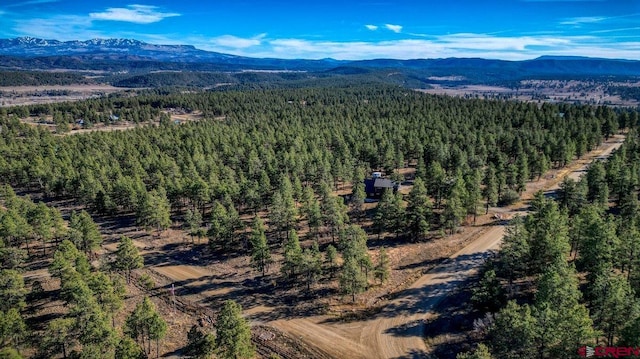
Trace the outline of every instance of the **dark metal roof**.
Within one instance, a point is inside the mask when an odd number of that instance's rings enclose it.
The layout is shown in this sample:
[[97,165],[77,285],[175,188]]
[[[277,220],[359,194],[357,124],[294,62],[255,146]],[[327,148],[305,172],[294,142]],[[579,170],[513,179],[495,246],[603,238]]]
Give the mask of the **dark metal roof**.
[[374,187],[377,188],[393,188],[396,186],[395,182],[394,182],[389,179],[380,178],[376,178],[374,183]]

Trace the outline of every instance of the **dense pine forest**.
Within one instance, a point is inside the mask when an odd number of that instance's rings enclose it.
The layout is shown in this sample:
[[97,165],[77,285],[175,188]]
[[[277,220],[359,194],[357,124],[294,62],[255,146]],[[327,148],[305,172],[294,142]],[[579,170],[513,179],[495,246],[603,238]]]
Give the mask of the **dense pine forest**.
[[[517,202],[527,182],[537,180],[551,168],[559,168],[588,152],[621,129],[637,127],[638,112],[604,107],[480,100],[428,95],[391,86],[376,85],[272,90],[167,92],[151,91],[69,103],[0,108],[0,180],[4,186],[0,203],[0,253],[3,273],[2,342],[6,355],[18,355],[15,349],[33,348],[63,356],[128,358],[159,354],[159,342],[166,333],[166,324],[150,300],[142,299],[122,324],[114,321],[132,272],[145,264],[130,239],[122,236],[117,251],[100,260],[92,260],[103,239],[92,218],[134,217],[137,225],[155,233],[172,227],[185,229],[192,237],[207,237],[211,253],[247,255],[257,274],[264,276],[273,262],[272,253],[282,251],[281,278],[307,292],[324,275],[336,282],[348,302],[369,287],[369,277],[383,283],[390,276],[385,248],[379,250],[375,264],[369,254],[368,240],[384,237],[391,241],[425,241],[450,234],[493,206]],[[482,321],[488,347],[482,346],[473,356],[491,351],[497,358],[523,357],[540,349],[543,356],[572,355],[580,345],[593,343],[637,345],[638,318],[635,295],[640,273],[636,259],[639,208],[637,194],[640,141],[634,128],[625,144],[607,164],[595,163],[581,182],[564,181],[558,203],[539,196],[533,203],[534,214],[512,225],[500,255],[487,268],[473,302],[489,314]],[[70,311],[35,331],[20,318],[27,298],[38,298],[37,286],[27,291],[20,271],[33,256],[49,256],[48,273],[59,280],[61,297]],[[227,301],[219,315],[217,337],[195,330],[189,333],[188,353],[217,352],[220,357],[252,357],[248,325],[241,318],[239,305]],[[58,133],[22,122],[21,118],[50,116],[56,123],[110,124],[124,120],[149,125],[124,131],[99,131],[77,134]],[[374,171],[412,188],[409,193],[385,191],[374,210],[365,210],[364,179]],[[58,200],[71,201],[83,209],[64,216],[43,203]],[[174,123],[168,112],[201,113],[203,120]],[[298,233],[304,233],[312,244],[303,249]],[[12,189],[38,198],[16,196]],[[40,340],[28,333],[46,333]]]
[[477,308],[487,315],[473,324],[488,339],[471,353],[461,354],[457,358],[541,358],[580,357],[578,350],[587,345],[594,347],[599,356],[631,355],[630,348],[640,347],[640,263],[637,258],[640,247],[640,207],[638,199],[640,144],[637,130],[631,130],[621,148],[605,163],[599,161],[592,164],[585,175],[578,182],[567,178],[562,183],[557,201],[546,198],[540,192],[532,203],[533,214],[523,219],[514,220],[504,239],[502,248],[495,259],[486,265],[481,282],[474,291],[473,300]]

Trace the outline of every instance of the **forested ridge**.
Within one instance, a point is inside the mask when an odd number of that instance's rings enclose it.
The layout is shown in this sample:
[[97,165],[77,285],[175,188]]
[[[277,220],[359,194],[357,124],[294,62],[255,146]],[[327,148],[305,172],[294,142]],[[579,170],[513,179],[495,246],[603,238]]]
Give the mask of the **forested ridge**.
[[91,84],[96,82],[93,80],[88,78],[82,74],[65,72],[54,72],[32,71],[0,71],[0,86],[32,86],[55,85]]
[[[638,112],[601,107],[474,100],[428,95],[389,86],[353,86],[355,87],[182,93],[147,91],[131,97],[113,97],[76,102],[0,109],[0,181],[22,191],[37,192],[45,199],[73,199],[88,210],[72,214],[67,224],[41,202],[14,209],[12,192],[6,188],[0,215],[4,255],[16,257],[18,271],[33,242],[54,251],[51,275],[59,279],[71,310],[52,331],[73,337],[71,348],[54,341],[54,347],[61,352],[86,347],[104,357],[118,356],[118,350],[153,353],[165,330],[151,303],[143,300],[123,325],[125,337],[108,327],[110,310],[101,302],[108,298],[95,293],[105,288],[92,288],[96,275],[108,278],[114,290],[143,264],[130,239],[123,237],[108,266],[87,268],[86,258],[102,241],[90,214],[109,217],[134,214],[138,225],[156,232],[180,224],[194,237],[208,237],[211,251],[247,255],[255,271],[263,276],[269,273],[273,252],[282,249],[281,278],[306,292],[324,276],[338,283],[341,293],[352,301],[370,286],[369,277],[383,283],[389,276],[389,258],[382,247],[374,264],[367,243],[374,234],[394,240],[422,240],[452,232],[487,207],[516,201],[528,181],[536,180],[552,167],[560,167],[597,146],[603,139],[638,123]],[[125,131],[97,132],[67,136],[21,122],[19,117],[46,115],[69,122],[81,117],[91,121],[112,121],[114,117],[139,122],[156,120],[160,123]],[[616,199],[637,183],[635,167],[622,165],[624,158],[614,170],[608,165],[586,185],[585,201],[598,202],[601,214],[609,194]],[[400,182],[409,180],[413,187],[407,195],[385,191],[374,212],[362,210],[365,197],[363,179],[375,169]],[[555,264],[568,274],[557,254],[568,249],[553,243],[525,253],[526,275],[535,275]],[[189,352],[223,347],[248,357],[252,352],[249,344],[236,348],[219,337],[197,331],[189,334]],[[560,235],[568,231],[552,220],[570,213],[540,199],[537,205],[542,213],[549,213],[548,225],[526,223],[527,232]],[[175,124],[164,112],[169,109],[202,112],[204,120]],[[246,324],[240,323],[229,330],[246,342]],[[239,316],[239,308],[231,302],[220,315]],[[297,233],[304,231],[313,244],[303,249]],[[25,341],[8,338],[1,345],[19,348]],[[400,170],[415,166],[415,178],[405,178]],[[88,327],[81,313],[89,313],[98,327]],[[619,269],[635,278],[635,267],[626,264]],[[582,201],[565,206],[584,211]],[[334,190],[350,191],[344,199],[335,195]],[[517,268],[508,278],[517,283]],[[633,143],[622,148],[631,156]],[[574,249],[583,257],[578,238]],[[565,198],[574,198],[565,184]],[[79,300],[93,293],[97,299]]]

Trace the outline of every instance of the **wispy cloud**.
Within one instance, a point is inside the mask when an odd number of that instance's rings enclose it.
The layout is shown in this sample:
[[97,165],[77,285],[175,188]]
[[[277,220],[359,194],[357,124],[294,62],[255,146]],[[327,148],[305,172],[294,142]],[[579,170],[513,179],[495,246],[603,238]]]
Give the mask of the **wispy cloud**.
[[[629,27],[625,28],[620,28],[601,30],[592,31],[589,33],[594,34],[612,33],[617,32],[624,32],[631,31],[640,30],[640,27]],[[636,36],[632,36],[636,38],[638,37]]]
[[158,7],[146,5],[129,5],[124,8],[107,8],[104,12],[90,13],[89,17],[96,20],[117,21],[128,22],[142,24],[148,24],[158,22],[166,18],[180,16],[178,13],[172,13],[162,12],[158,10]]
[[368,24],[364,26],[369,30],[374,31],[376,31],[379,27],[375,25]]
[[592,17],[576,17],[567,19],[559,23],[562,25],[573,25],[578,26],[584,24],[600,23],[608,19],[607,17],[599,17],[596,16]]
[[385,26],[387,29],[396,33],[400,33],[402,31],[403,27],[404,26],[392,24],[385,24]]
[[5,5],[6,8],[12,8],[28,6],[43,4],[50,3],[54,3],[60,1],[58,0],[26,0],[28,1],[24,1],[11,4]]

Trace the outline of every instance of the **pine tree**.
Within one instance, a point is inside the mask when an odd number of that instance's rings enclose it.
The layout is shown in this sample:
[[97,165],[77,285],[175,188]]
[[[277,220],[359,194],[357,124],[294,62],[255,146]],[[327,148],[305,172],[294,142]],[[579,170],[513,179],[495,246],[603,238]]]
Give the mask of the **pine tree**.
[[131,279],[131,274],[133,270],[141,268],[144,266],[144,258],[140,255],[131,238],[124,236],[121,239],[116,251],[116,255],[114,265],[115,268],[126,273],[127,283],[130,283]]
[[600,208],[594,205],[590,205],[583,208],[581,212],[574,218],[574,223],[571,234],[577,244],[577,250],[580,255],[577,261],[578,270],[589,272],[588,279],[591,283],[597,275],[605,272],[614,266],[616,259],[614,256],[617,252],[619,247],[619,240],[616,234],[615,221],[611,218],[604,218]]
[[246,320],[242,316],[242,309],[240,305],[231,300],[227,300],[217,317],[216,324],[216,336],[215,341],[217,349],[217,357],[221,359],[233,359],[252,358],[255,354],[255,349],[251,341],[251,335],[250,328]]
[[482,180],[480,171],[476,169],[470,173],[465,177],[465,188],[466,194],[465,207],[468,215],[472,215],[475,225],[478,212],[478,205],[480,201],[482,196],[481,191],[481,182]]
[[146,355],[143,351],[131,338],[125,336],[120,338],[116,347],[114,357],[116,359],[141,359],[146,357]]
[[374,268],[374,276],[381,284],[387,281],[390,273],[389,259],[385,248],[381,247],[378,254],[378,262]]
[[137,217],[138,223],[148,229],[154,228],[158,231],[164,230],[170,227],[171,223],[170,214],[170,205],[167,199],[165,190],[161,188],[158,190],[152,190],[141,195],[137,210]]
[[606,179],[606,171],[603,164],[599,161],[594,161],[589,167],[586,174],[587,188],[587,200],[592,203],[595,203],[604,208],[608,203],[609,191]]
[[210,216],[211,219],[209,229],[207,234],[209,238],[209,247],[214,248],[220,244],[225,248],[225,239],[229,230],[227,227],[229,215],[225,206],[218,201],[215,201],[213,204]]
[[493,359],[493,357],[490,352],[487,346],[481,343],[480,343],[474,351],[464,353],[460,353],[456,355],[456,359]]
[[330,231],[332,236],[332,240],[335,240],[335,235],[346,222],[347,224],[349,220],[346,207],[342,198],[333,195],[329,195],[324,198],[322,203],[323,221]]
[[427,181],[426,185],[430,195],[435,198],[436,208],[441,208],[441,203],[444,193],[446,178],[446,172],[443,168],[440,162],[434,161],[427,166]]
[[361,215],[363,205],[366,198],[365,187],[363,180],[358,180],[354,183],[350,200],[350,204],[353,210],[357,215]]
[[421,178],[417,178],[412,189],[407,198],[408,205],[406,209],[407,227],[413,238],[420,239],[424,237],[428,232],[430,227],[431,205],[424,183]]
[[634,291],[626,280],[622,276],[609,272],[598,274],[588,289],[588,294],[591,305],[591,315],[597,329],[601,330],[607,346],[612,346],[615,342],[615,338],[619,337],[629,321],[629,318],[634,318],[640,313],[640,309],[637,301],[634,295]]
[[188,209],[185,215],[185,222],[193,244],[195,236],[200,237],[204,236],[201,229],[202,217],[199,211],[193,211],[190,209]]
[[352,296],[352,301],[355,302],[355,295],[364,291],[367,286],[367,280],[364,274],[360,269],[355,257],[347,257],[343,264],[340,276],[340,287],[343,293]]
[[450,234],[454,234],[464,218],[466,213],[466,209],[464,206],[466,199],[466,191],[463,186],[463,180],[459,177],[453,186],[445,204],[442,216],[443,224],[450,230]]
[[494,323],[489,332],[490,340],[493,352],[497,358],[516,358],[531,359],[538,358],[538,350],[536,341],[537,321],[535,317],[531,314],[531,309],[528,305],[520,306],[513,301],[509,301],[505,307],[497,313]]
[[471,300],[475,307],[493,313],[497,312],[505,302],[506,296],[494,269],[490,268],[483,273],[479,283],[478,287],[474,288]]
[[41,351],[50,355],[55,354],[62,353],[63,358],[67,358],[71,348],[74,346],[77,337],[73,331],[74,322],[73,318],[57,318],[50,321],[47,325],[43,338],[41,349]]
[[379,234],[384,230],[394,233],[396,233],[396,237],[404,229],[405,217],[405,210],[402,205],[402,196],[400,193],[394,194],[389,190],[385,190],[379,203],[376,209],[376,213],[374,219],[374,226],[376,226]]
[[20,310],[26,306],[25,299],[27,291],[25,288],[23,276],[18,272],[14,270],[0,270],[0,311],[5,312],[9,311],[11,309],[16,309]]
[[264,225],[260,217],[256,216],[253,221],[252,232],[250,240],[252,248],[251,251],[252,266],[264,276],[271,262],[271,256],[267,242]]
[[529,269],[531,273],[536,274],[542,273],[550,267],[562,266],[566,264],[566,260],[570,250],[570,245],[568,235],[568,220],[566,214],[560,211],[556,203],[549,199],[543,199],[537,211],[528,216],[526,222],[525,227],[528,233],[528,240],[531,254],[530,259]]
[[524,220],[520,217],[516,217],[511,222],[510,226],[506,229],[506,233],[503,238],[497,264],[497,268],[502,277],[508,279],[509,291],[511,291],[513,281],[526,275],[530,260],[530,254],[529,235],[524,225]]
[[312,284],[317,281],[318,278],[322,272],[322,259],[317,241],[314,242],[311,248],[307,248],[303,251],[301,259],[301,273],[303,273],[306,285],[307,292],[309,291]]
[[151,354],[152,350],[151,344],[154,339],[156,342],[156,353],[159,354],[159,340],[163,338],[166,333],[167,327],[166,323],[158,313],[154,305],[148,297],[145,297],[142,302],[137,304],[134,310],[126,319],[123,331],[130,337],[138,342],[144,350],[146,354]]
[[205,333],[199,330],[197,326],[193,325],[187,335],[187,344],[184,353],[190,357],[197,359],[210,359],[215,352],[216,348],[215,335],[212,333]]
[[300,272],[303,260],[302,255],[302,251],[296,231],[292,229],[289,234],[287,239],[285,240],[284,251],[284,258],[283,263],[281,269],[283,276],[290,280],[294,280]]
[[12,346],[17,348],[21,344],[26,332],[26,326],[17,308],[12,308],[6,311],[0,311],[0,347]]
[[70,218],[69,225],[71,229],[77,231],[78,235],[77,242],[74,242],[77,248],[87,253],[94,250],[99,247],[99,246],[102,241],[102,237],[96,224],[88,213],[84,210],[79,213],[73,211]]
[[539,322],[537,338],[539,349],[542,355],[552,358],[557,357],[566,357],[575,353],[575,348],[585,344],[593,338],[596,334],[593,328],[593,324],[586,307],[580,302],[581,293],[578,287],[577,274],[572,266],[566,265],[548,269],[538,280],[534,306],[534,315]]
[[337,252],[336,248],[332,245],[331,244],[327,246],[325,253],[325,262],[328,264],[330,273],[333,275],[337,262]]
[[485,187],[483,191],[484,196],[486,199],[486,213],[488,213],[490,207],[496,205],[498,200],[498,187],[495,169],[491,163],[487,168],[484,179],[484,183]]

